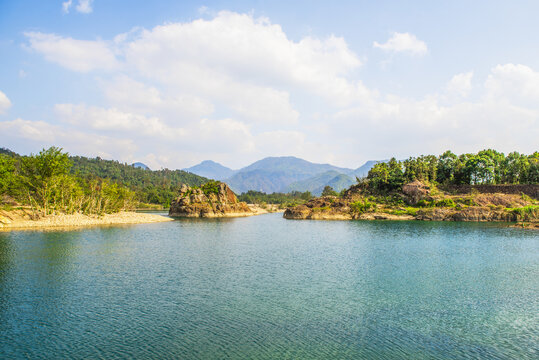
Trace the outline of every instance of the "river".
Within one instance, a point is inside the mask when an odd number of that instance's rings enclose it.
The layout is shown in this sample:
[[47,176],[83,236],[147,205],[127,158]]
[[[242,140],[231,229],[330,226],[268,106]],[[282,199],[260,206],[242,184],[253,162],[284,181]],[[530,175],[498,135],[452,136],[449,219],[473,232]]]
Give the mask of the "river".
[[0,358],[171,358],[194,359],[234,358],[355,359],[469,359],[537,359],[539,352],[539,235],[538,231],[509,228],[505,224],[469,223],[355,221],[293,221],[283,219],[280,213],[233,219],[187,219],[164,223],[78,229],[70,231],[13,231],[0,233]]

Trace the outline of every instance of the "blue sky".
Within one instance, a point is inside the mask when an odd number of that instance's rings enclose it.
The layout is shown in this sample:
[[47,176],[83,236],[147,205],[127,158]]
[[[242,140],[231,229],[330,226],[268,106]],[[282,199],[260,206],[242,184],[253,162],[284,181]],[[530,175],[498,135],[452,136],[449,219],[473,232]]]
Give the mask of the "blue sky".
[[265,156],[293,155],[309,160],[356,168],[368,159],[401,158],[451,149],[457,153],[477,151],[488,147],[507,152],[514,150],[527,153],[539,150],[539,24],[536,20],[539,4],[534,1],[458,1],[444,2],[422,1],[152,1],[10,1],[0,0],[0,145],[24,154],[52,145],[59,145],[70,153],[116,159],[127,162],[142,161],[153,167],[183,168],[209,158],[236,169]]

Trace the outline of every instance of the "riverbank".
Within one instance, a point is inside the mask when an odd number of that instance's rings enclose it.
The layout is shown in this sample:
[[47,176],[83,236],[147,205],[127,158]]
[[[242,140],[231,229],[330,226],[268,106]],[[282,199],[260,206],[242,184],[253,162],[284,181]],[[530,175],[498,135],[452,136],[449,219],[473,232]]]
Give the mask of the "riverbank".
[[19,229],[49,228],[72,227],[103,225],[138,224],[173,221],[173,219],[161,215],[131,212],[122,212],[110,214],[106,214],[102,216],[91,216],[80,214],[61,214],[45,216],[38,219],[33,219],[31,211],[22,209],[16,210],[0,210],[0,230]]
[[[539,221],[539,200],[523,193],[519,195],[510,193],[484,193],[472,192],[450,193],[429,185],[417,182],[404,185],[401,192],[379,195],[374,195],[364,190],[359,186],[353,186],[341,196],[328,196],[316,198],[298,206],[287,208],[283,216],[287,219],[332,220],[412,220],[435,221],[487,221],[510,222],[525,222],[527,228],[536,228]],[[536,196],[537,185],[529,185],[529,193]]]

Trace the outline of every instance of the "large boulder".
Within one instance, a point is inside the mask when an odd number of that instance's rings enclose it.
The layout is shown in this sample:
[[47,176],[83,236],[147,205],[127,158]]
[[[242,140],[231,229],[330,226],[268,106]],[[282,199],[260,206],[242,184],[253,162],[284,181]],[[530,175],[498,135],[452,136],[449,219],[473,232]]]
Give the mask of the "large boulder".
[[169,216],[178,217],[224,217],[247,216],[254,215],[254,212],[243,202],[239,202],[233,191],[224,183],[219,183],[213,182],[198,188],[193,188],[183,184],[178,195],[172,202],[169,212]]

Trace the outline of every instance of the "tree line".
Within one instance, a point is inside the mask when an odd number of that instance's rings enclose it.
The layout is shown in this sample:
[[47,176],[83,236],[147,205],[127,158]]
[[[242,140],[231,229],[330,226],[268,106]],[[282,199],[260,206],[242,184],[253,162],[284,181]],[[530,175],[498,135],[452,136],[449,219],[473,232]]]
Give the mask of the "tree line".
[[109,213],[132,208],[140,203],[157,204],[168,207],[172,198],[176,195],[181,184],[200,185],[206,183],[208,179],[180,170],[173,171],[166,169],[155,171],[145,170],[115,161],[69,155],[56,146],[28,156],[21,156],[7,149],[0,149],[0,196],[8,196],[20,204],[31,206],[37,214],[45,215],[53,213],[70,213],[79,212],[87,214],[98,214]]
[[134,167],[134,166],[111,160],[106,160],[99,158],[89,158],[78,156],[72,156],[73,167],[71,169],[72,174],[85,178],[102,178],[126,186],[135,193],[136,200],[142,203],[153,204],[158,204],[168,208],[172,199],[178,194],[181,184],[187,184],[191,186],[199,186],[208,182],[209,179],[181,170],[174,170],[164,169],[152,171]]
[[51,147],[35,155],[25,156],[16,156],[4,151],[0,155],[0,195],[10,197],[22,204],[30,206],[36,216],[58,213],[71,214],[77,212],[88,214],[99,214],[110,213],[134,207],[136,202],[135,193],[128,188],[106,179],[98,178],[85,178],[71,174],[72,162],[67,153],[56,147]]
[[529,155],[512,152],[506,156],[502,153],[491,149],[479,151],[475,154],[469,153],[458,156],[450,151],[446,151],[441,156],[429,155],[409,158],[400,162],[393,158],[389,161],[376,164],[369,172],[366,179],[357,179],[373,191],[386,192],[400,189],[403,184],[416,180],[444,185],[455,185],[466,184],[470,185],[487,184],[539,184],[539,151]]
[[291,206],[299,204],[309,200],[314,196],[308,191],[303,192],[297,191],[293,191],[289,193],[276,193],[268,194],[258,191],[250,190],[237,196],[239,201],[243,201],[247,203],[256,204],[277,204]]

